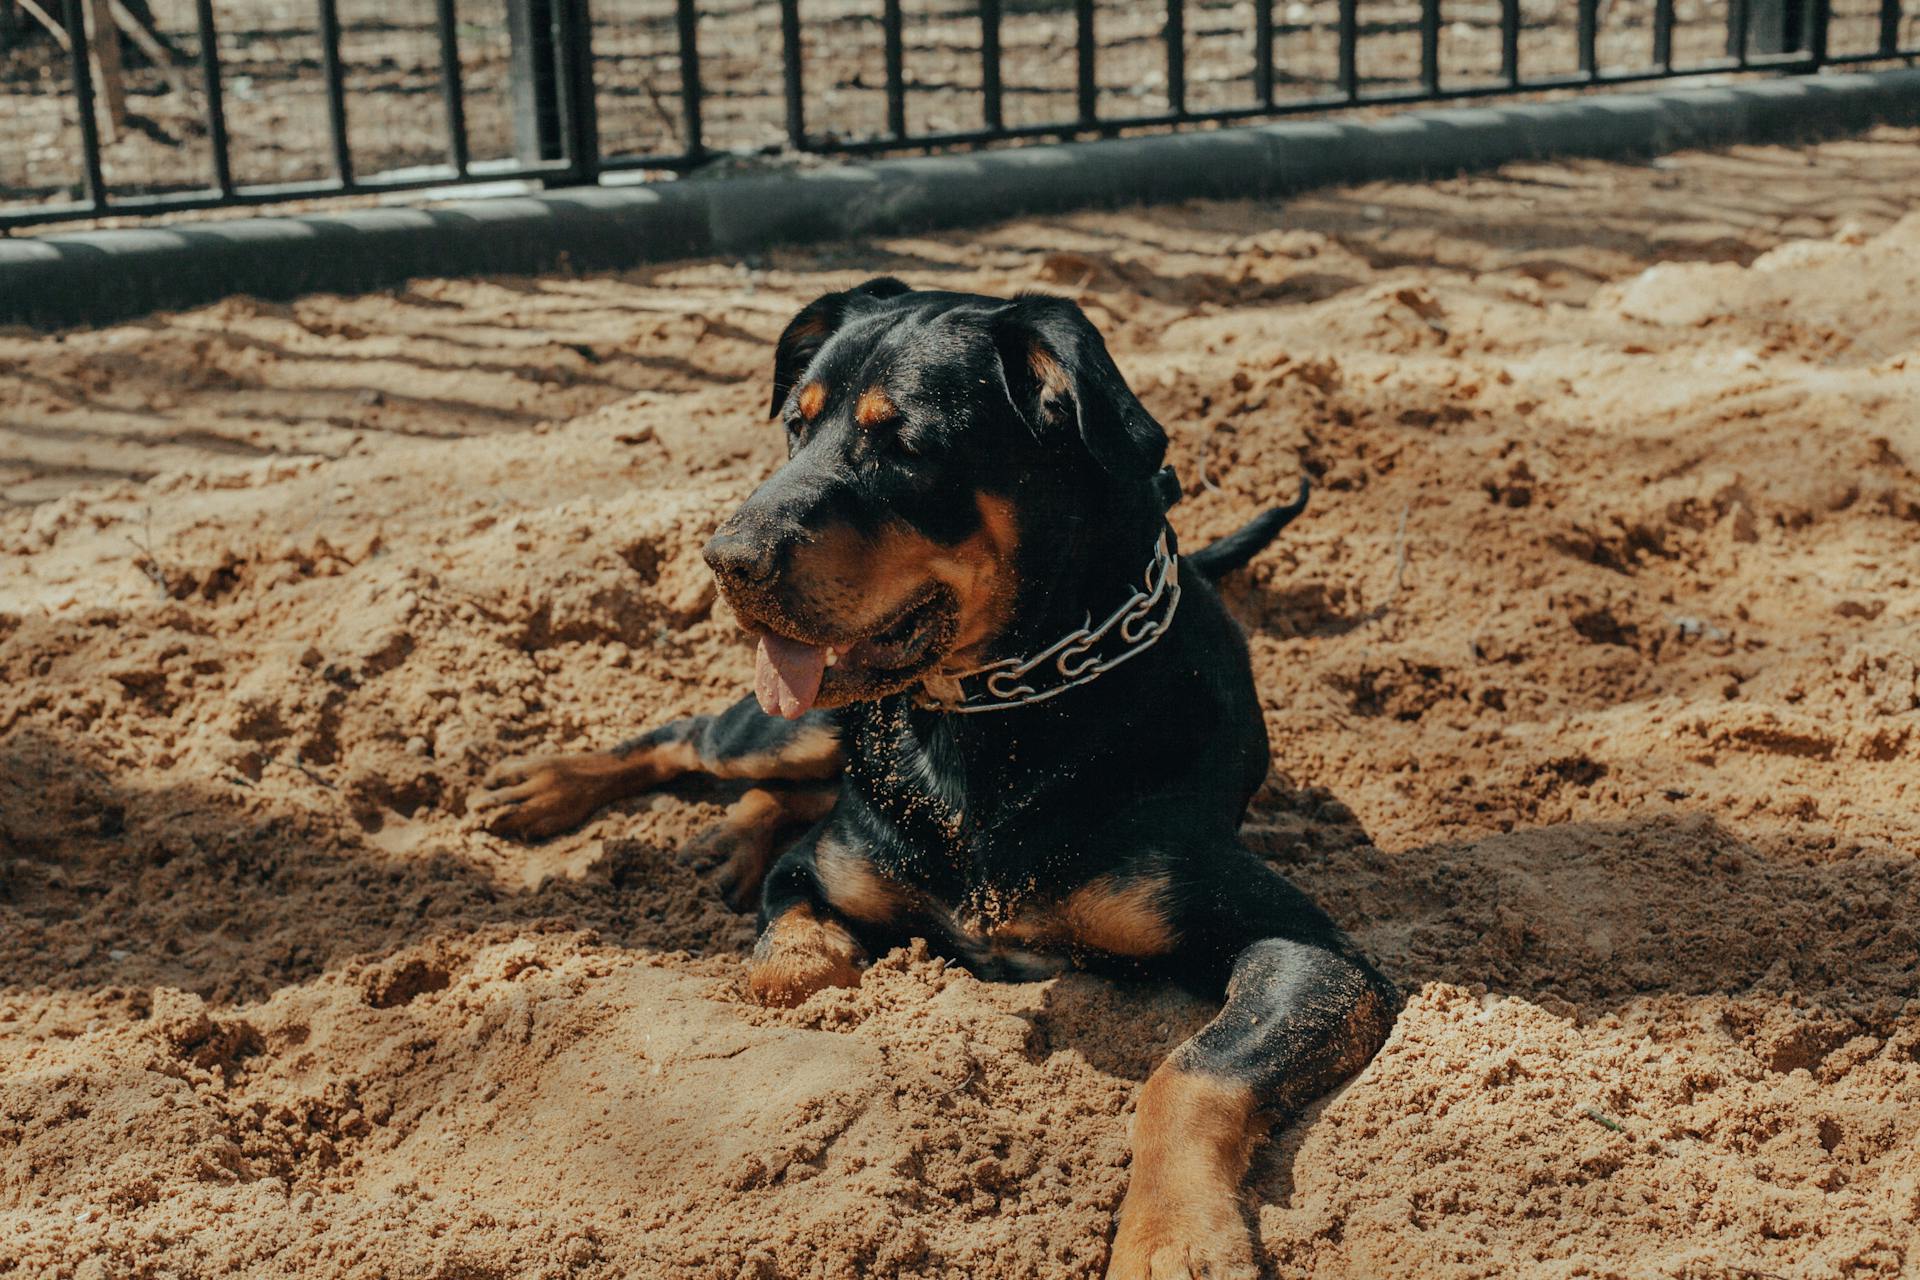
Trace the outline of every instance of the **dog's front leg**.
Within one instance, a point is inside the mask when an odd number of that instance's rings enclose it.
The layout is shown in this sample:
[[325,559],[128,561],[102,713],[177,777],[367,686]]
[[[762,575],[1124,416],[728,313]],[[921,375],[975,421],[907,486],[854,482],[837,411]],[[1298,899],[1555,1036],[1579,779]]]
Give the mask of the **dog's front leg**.
[[730,906],[739,911],[749,910],[758,899],[773,860],[778,832],[799,823],[814,823],[830,812],[838,798],[838,786],[773,790],[754,786],[729,806],[720,822],[694,838],[683,850],[683,856],[706,874]]
[[788,722],[765,714],[751,696],[718,714],[686,717],[654,729],[607,751],[519,757],[497,763],[468,800],[469,811],[482,814],[489,830],[509,838],[543,839],[581,825],[603,806],[664,785],[688,773],[702,772],[717,778],[762,781],[828,782],[838,778],[842,762],[836,728],[823,713]]
[[[1397,993],[1328,925],[1306,931],[1309,942],[1274,936],[1253,941],[1233,961],[1224,1007],[1215,1019],[1172,1053],[1142,1088],[1134,1118],[1132,1167],[1109,1265],[1108,1280],[1221,1280],[1258,1275],[1252,1242],[1243,1214],[1239,1190],[1256,1133],[1256,1116],[1287,1116],[1363,1066],[1384,1041],[1396,1011]],[[1212,921],[1227,931],[1246,924],[1241,911],[1229,911],[1240,919]],[[1292,891],[1262,866],[1255,873]]]
[[890,925],[901,913],[905,898],[900,888],[880,874],[845,838],[834,831],[831,816],[777,860],[765,880],[761,912],[761,932],[754,948],[748,978],[749,991],[764,1004],[796,1006],[813,993],[831,986],[858,986],[870,953],[865,941],[889,941]]

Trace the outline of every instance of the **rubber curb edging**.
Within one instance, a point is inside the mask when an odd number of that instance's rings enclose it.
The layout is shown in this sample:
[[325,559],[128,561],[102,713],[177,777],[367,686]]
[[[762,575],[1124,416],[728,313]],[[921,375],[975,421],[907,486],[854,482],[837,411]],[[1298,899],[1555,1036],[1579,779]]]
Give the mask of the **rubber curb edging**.
[[50,328],[113,322],[158,310],[198,306],[235,293],[282,300],[313,292],[357,292],[395,286],[411,278],[615,269],[651,261],[752,252],[772,245],[931,230],[1080,208],[1216,198],[1277,196],[1326,185],[1439,177],[1531,158],[1641,156],[1738,143],[1801,141],[1864,130],[1877,123],[1920,124],[1920,68],[1667,91],[1607,94],[1556,102],[1422,110],[1375,121],[1291,121],[1224,130],[1062,144],[626,187],[589,187],[436,205],[0,239],[0,323]]

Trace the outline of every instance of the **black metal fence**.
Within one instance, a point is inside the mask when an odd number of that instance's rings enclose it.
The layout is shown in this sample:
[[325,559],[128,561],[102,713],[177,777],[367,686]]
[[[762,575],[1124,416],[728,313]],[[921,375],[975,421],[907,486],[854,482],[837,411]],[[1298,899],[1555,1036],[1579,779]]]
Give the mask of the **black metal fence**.
[[0,229],[64,220],[504,181],[573,184],[687,171],[725,156],[779,151],[854,154],[1068,137],[1754,70],[1790,73],[1920,56],[1920,0],[1842,0],[972,0],[588,0],[218,0],[0,0]]

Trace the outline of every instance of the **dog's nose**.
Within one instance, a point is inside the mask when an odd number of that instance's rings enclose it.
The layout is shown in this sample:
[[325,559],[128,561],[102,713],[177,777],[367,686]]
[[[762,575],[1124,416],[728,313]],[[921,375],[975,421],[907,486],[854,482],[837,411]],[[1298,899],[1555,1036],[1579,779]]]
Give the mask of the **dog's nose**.
[[728,582],[742,586],[762,585],[776,575],[780,557],[780,549],[776,539],[723,528],[706,543],[701,555],[716,575]]

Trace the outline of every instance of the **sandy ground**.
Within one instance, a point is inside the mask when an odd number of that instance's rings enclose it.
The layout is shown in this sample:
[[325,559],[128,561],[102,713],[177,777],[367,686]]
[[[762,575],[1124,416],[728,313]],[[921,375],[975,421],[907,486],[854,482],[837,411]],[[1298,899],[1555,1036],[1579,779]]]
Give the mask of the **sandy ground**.
[[505,753],[607,745],[639,726],[731,701],[750,667],[695,558],[705,531],[773,465],[779,445],[761,419],[769,341],[799,301],[883,269],[926,284],[1077,295],[1169,431],[1190,495],[1174,515],[1189,543],[1226,529],[1309,473],[1320,483],[1312,511],[1229,590],[1253,648],[1277,759],[1245,837],[1329,907],[1411,996],[1388,1047],[1360,1076],[1261,1148],[1247,1206],[1275,1276],[1893,1277],[1920,1267],[1920,259],[1920,133],[1887,131],[1806,151],[1755,149],[1636,166],[1529,166],[1459,182],[1014,223],[985,231],[590,278],[430,283],[374,298],[241,302],[63,338],[0,336],[0,829],[0,1276],[758,1277],[1098,1275],[1125,1175],[1130,1099],[1150,1068],[1208,1012],[1167,992],[1082,978],[993,986],[911,949],[790,1013],[748,1006],[739,986],[750,930],[675,853],[727,798],[698,785],[624,806],[535,848],[479,832],[463,801]]

